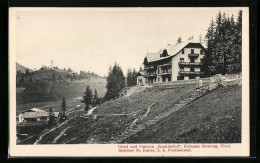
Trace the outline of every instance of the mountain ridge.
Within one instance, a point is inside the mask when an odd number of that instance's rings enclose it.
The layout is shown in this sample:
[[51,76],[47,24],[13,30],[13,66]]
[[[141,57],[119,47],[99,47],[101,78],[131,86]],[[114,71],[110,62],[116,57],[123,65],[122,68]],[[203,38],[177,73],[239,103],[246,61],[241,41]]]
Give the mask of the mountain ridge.
[[16,62],[16,72],[19,71],[21,71],[21,73],[26,73],[26,69],[28,69],[30,73],[31,72],[34,71],[30,69],[20,64],[21,63]]

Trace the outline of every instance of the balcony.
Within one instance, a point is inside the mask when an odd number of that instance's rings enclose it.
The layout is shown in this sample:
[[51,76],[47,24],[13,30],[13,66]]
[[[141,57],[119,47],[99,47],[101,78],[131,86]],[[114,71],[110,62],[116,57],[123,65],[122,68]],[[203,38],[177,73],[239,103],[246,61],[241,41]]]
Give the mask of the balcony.
[[178,71],[179,75],[199,75],[204,74],[204,72],[196,71],[193,72],[189,71],[179,71],[179,73]]
[[198,57],[200,55],[198,54],[194,54],[196,53],[192,54],[188,54],[188,57]]
[[144,69],[149,70],[150,70],[158,68],[155,66],[149,66]]
[[166,75],[171,75],[172,73],[172,71],[170,70],[166,71],[163,71],[158,73],[159,76]]
[[143,77],[156,77],[158,75],[155,73],[148,73]]
[[159,65],[159,67],[171,66],[173,64],[169,63],[164,63],[166,64]]
[[204,64],[201,62],[193,62],[195,63],[187,62],[179,62],[178,65],[181,66],[186,66],[184,65],[189,66],[201,66]]

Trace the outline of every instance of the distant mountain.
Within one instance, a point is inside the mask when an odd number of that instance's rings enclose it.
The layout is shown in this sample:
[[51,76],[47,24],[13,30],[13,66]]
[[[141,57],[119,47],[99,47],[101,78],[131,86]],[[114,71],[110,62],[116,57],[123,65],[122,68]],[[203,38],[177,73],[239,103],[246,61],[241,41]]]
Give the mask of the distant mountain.
[[20,64],[16,62],[16,71],[21,71],[21,73],[25,73],[26,71],[26,69],[28,69],[30,73],[31,71],[32,73],[32,70]]
[[97,90],[99,97],[103,97],[106,92],[106,79],[100,76],[93,72],[87,72],[81,70],[79,74],[75,72],[62,69],[60,69],[57,67],[50,68],[45,66],[37,70],[33,71],[29,69],[29,73],[25,73],[28,68],[16,62],[16,67],[18,72],[16,76],[17,96],[17,103],[21,104],[24,103],[39,102],[56,101],[62,99],[63,95],[67,99],[73,99],[82,96],[84,92],[87,85],[89,85],[94,93],[95,90]]

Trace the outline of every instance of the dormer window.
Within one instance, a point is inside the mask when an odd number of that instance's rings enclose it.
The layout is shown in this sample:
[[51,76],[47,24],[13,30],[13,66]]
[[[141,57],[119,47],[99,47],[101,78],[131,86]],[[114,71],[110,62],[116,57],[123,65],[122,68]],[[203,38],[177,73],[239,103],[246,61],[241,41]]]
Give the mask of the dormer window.
[[159,57],[164,57],[168,56],[167,50],[163,50],[163,53],[159,55],[161,56]]
[[203,50],[200,50],[200,54],[203,54]]

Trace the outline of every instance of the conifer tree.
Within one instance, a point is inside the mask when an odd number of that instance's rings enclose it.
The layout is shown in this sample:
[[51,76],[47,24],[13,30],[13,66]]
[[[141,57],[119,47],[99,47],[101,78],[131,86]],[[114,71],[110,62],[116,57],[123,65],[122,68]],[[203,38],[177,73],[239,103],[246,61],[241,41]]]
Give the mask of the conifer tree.
[[137,70],[136,72],[135,67],[132,72],[132,86],[138,85],[137,84],[137,78],[136,80]]
[[128,69],[127,76],[127,85],[128,87],[135,86],[137,83],[136,79],[136,75],[137,73],[135,69],[131,70],[133,69]]
[[208,76],[212,75],[216,73],[216,66],[215,61],[216,56],[214,48],[215,44],[215,36],[216,38],[215,26],[216,26],[214,21],[212,19],[209,27],[207,31],[207,33],[205,37],[205,40],[207,43],[208,50],[206,54],[205,55],[204,62],[204,71],[206,76]]
[[208,29],[207,34],[205,38],[206,43],[207,41],[208,51],[205,55],[205,60],[204,67],[208,70],[204,72],[208,75],[212,75],[220,73],[222,74],[231,73],[237,73],[241,72],[241,61],[242,53],[241,49],[242,43],[241,44],[242,28],[242,11],[239,11],[239,16],[238,14],[237,22],[234,21],[234,16],[226,17],[225,13],[221,14],[221,12],[219,12],[216,18],[216,23],[212,20]]
[[242,71],[242,10],[239,11],[239,12],[235,29],[236,29],[235,34],[236,37],[235,42],[235,72],[237,73]]
[[85,111],[89,110],[92,103],[92,99],[93,97],[92,92],[89,86],[87,85],[85,92],[84,91],[83,101],[82,101],[85,105]]
[[55,115],[52,109],[53,108],[49,108],[49,115],[48,128],[49,128],[56,124],[55,117]]
[[60,122],[64,122],[62,121],[66,120],[67,116],[66,118],[66,109],[67,109],[65,97],[63,96],[61,108],[60,117]]
[[131,80],[132,73],[132,70],[130,69],[128,69],[127,74],[127,86],[130,87],[131,87],[131,82],[132,78]]
[[64,114],[66,111],[67,106],[66,105],[66,101],[64,96],[63,95],[62,104],[62,109],[61,109]]
[[110,66],[107,80],[107,86],[106,84],[107,91],[105,97],[106,100],[114,99],[118,97],[120,92],[125,86],[125,78],[121,68],[116,62],[112,69]]
[[96,88],[95,91],[93,98],[93,106],[97,106],[99,103],[99,99],[98,94]]

